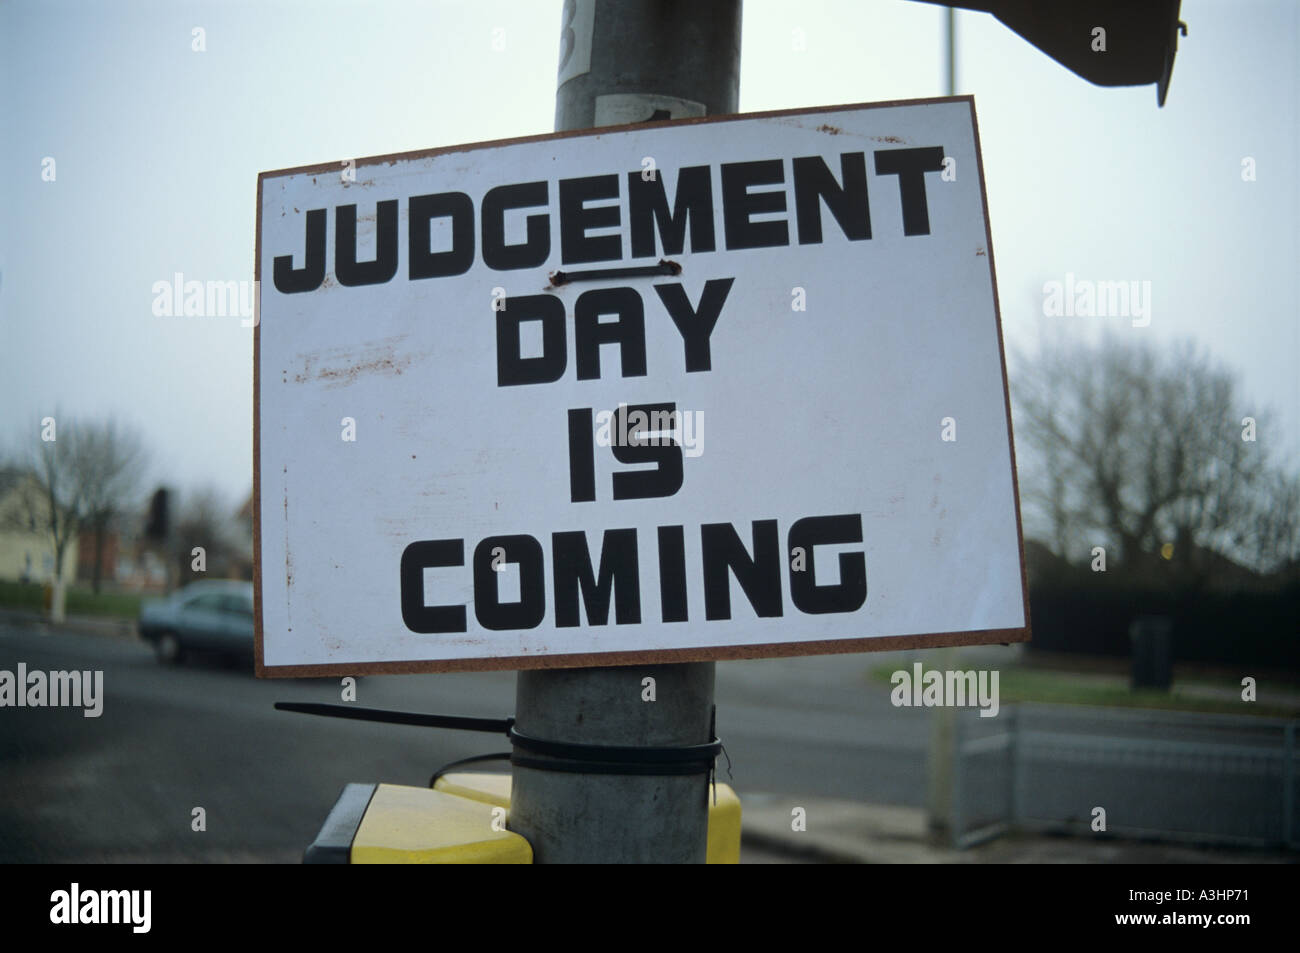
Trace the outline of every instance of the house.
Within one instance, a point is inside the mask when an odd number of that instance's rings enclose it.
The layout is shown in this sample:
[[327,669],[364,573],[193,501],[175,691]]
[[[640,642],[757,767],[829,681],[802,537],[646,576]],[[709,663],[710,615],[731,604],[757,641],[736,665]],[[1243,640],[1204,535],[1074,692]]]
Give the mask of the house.
[[[0,468],[0,579],[39,583],[52,582],[55,577],[55,547],[50,535],[44,527],[48,520],[49,504],[35,475],[28,471],[16,468]],[[63,558],[63,579],[70,580],[78,559],[78,543],[75,537],[68,541]]]

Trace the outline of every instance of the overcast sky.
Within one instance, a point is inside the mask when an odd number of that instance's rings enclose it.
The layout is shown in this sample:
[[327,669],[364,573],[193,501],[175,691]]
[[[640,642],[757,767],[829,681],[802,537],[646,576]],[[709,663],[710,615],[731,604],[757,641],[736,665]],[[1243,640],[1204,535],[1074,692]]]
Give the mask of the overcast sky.
[[[237,503],[251,490],[252,332],[236,317],[169,317],[154,314],[156,281],[252,281],[257,172],[298,165],[548,132],[552,130],[561,2],[40,2],[6,1],[0,7],[0,322],[0,444],[11,449],[46,415],[115,416],[140,428],[152,452],[152,478],[187,489],[211,483]],[[1097,88],[1059,66],[986,14],[958,12],[958,93],[974,93],[981,137],[1004,328],[1010,350],[1066,332],[1087,336],[1105,329],[1162,344],[1189,337],[1241,376],[1244,416],[1273,407],[1279,430],[1258,436],[1295,460],[1300,454],[1297,184],[1300,5],[1288,0],[1183,0],[1189,35],[1181,40],[1167,106],[1157,110],[1155,87]],[[746,0],[740,105],[743,111],[941,96],[945,10],[905,0],[784,3]],[[1151,324],[1136,328],[1129,318],[1044,317],[1043,284],[1075,279],[1151,282]],[[1254,159],[1256,181],[1241,178],[1246,157]]]

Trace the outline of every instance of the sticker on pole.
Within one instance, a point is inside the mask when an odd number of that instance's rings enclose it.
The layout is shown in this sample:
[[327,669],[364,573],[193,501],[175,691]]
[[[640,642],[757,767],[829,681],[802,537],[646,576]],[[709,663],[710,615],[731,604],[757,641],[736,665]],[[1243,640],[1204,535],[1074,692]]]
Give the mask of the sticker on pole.
[[259,177],[255,399],[257,655],[259,675],[568,667],[807,654],[1027,640],[1029,634],[1019,514],[999,316],[973,99],[960,97],[624,126],[268,172]]

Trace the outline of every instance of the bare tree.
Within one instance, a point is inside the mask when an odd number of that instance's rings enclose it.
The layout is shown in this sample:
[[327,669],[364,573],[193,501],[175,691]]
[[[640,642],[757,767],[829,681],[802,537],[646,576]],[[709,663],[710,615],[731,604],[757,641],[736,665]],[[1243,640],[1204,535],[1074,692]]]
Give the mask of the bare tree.
[[212,487],[204,487],[186,495],[176,520],[175,531],[175,557],[182,581],[190,581],[208,574],[222,575],[228,570],[232,545],[231,535],[232,507],[221,492]]
[[10,526],[47,537],[55,558],[51,617],[58,622],[65,617],[67,558],[73,541],[86,529],[96,532],[96,589],[99,583],[103,536],[117,515],[131,502],[143,463],[142,441],[136,433],[112,421],[80,422],[57,414],[43,418],[15,456],[21,476],[17,484],[17,504],[10,521]]
[[94,553],[92,584],[94,592],[100,592],[105,537],[117,518],[138,502],[145,460],[143,441],[137,432],[112,420],[81,425],[77,429],[77,448],[78,466],[83,487],[84,526],[93,534]]
[[1271,461],[1278,440],[1267,415],[1244,406],[1234,378],[1186,343],[1160,355],[1153,348],[1107,337],[1097,346],[1070,344],[1043,347],[1036,357],[1019,356],[1013,386],[1016,437],[1031,453],[1021,455],[1021,487],[1026,506],[1046,522],[1058,553],[1067,558],[1085,556],[1098,541],[1118,548],[1118,564],[1132,567],[1162,558],[1187,575],[1195,575],[1197,555],[1211,552],[1256,571],[1270,571],[1297,559],[1299,482]]
[[14,528],[46,536],[50,542],[54,558],[51,618],[59,622],[64,618],[66,594],[65,563],[69,545],[79,534],[85,514],[85,484],[79,467],[78,434],[59,414],[42,419],[35,431],[29,435],[16,456],[22,476],[17,486],[18,506],[12,515]]

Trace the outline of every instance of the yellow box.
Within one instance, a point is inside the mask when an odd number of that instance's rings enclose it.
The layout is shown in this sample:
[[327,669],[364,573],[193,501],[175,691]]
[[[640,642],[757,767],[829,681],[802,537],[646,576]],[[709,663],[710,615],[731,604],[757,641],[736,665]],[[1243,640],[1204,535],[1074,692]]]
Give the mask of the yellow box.
[[522,836],[505,829],[505,812],[501,806],[440,791],[408,786],[379,784],[374,793],[353,839],[350,856],[351,863],[528,864],[532,862],[532,848]]
[[[710,787],[706,864],[739,864],[741,826],[741,803],[734,790],[729,785],[718,783],[716,787],[716,805],[714,801],[714,791]],[[510,805],[512,777],[507,774],[483,772],[450,772],[436,780],[435,790],[508,810]]]

